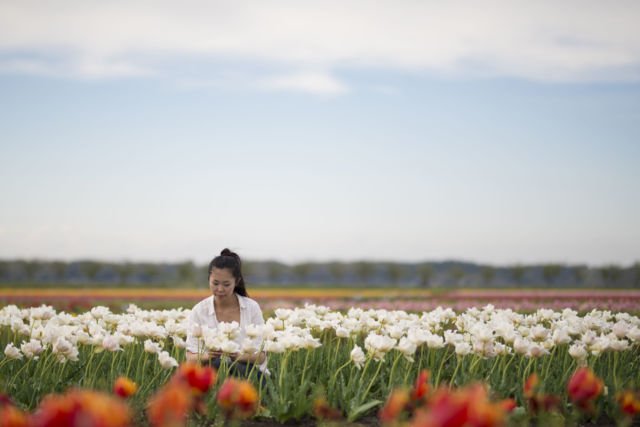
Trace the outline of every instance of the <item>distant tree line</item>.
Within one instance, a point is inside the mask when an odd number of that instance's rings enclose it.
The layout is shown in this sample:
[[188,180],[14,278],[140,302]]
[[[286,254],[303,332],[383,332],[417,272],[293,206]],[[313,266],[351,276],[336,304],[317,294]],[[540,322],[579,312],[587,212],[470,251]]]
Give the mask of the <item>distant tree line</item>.
[[[509,287],[570,288],[640,288],[640,262],[626,267],[615,265],[600,266],[552,264],[495,266],[453,261],[412,263],[384,262],[309,262],[290,265],[274,261],[244,261],[243,268],[245,279],[250,286],[295,286],[302,285],[314,287],[344,286],[355,287],[456,288],[500,288]],[[137,263],[127,262],[117,263],[88,260],[81,260],[68,262],[36,260],[0,260],[0,284],[7,286],[21,286],[93,285],[137,287],[142,286],[198,287],[207,285],[207,265],[197,265],[192,262],[168,263]]]

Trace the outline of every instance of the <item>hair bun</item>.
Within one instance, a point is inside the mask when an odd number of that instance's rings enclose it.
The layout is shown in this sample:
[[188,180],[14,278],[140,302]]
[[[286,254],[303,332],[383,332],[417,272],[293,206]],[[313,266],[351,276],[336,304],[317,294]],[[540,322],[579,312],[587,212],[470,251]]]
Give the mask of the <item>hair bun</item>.
[[222,250],[220,254],[222,256],[229,256],[235,258],[239,260],[240,259],[239,255],[227,248],[226,248]]

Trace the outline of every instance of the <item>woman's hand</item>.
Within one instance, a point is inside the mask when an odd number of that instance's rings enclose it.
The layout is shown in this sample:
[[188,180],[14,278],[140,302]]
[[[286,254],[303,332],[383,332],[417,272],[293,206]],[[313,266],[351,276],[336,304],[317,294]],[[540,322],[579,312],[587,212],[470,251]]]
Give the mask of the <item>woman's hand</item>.
[[220,358],[224,356],[226,356],[232,359],[233,360],[237,359],[242,360],[238,358],[240,357],[239,353],[226,353],[219,351],[209,351],[209,354],[208,352],[210,358]]

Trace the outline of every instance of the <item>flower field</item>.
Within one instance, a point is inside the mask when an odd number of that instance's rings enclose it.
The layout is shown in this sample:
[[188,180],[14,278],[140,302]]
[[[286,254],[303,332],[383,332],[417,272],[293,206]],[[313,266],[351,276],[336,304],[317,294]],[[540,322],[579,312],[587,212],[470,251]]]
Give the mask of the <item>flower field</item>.
[[[531,312],[543,307],[558,310],[569,308],[582,312],[588,311],[594,308],[606,310],[640,313],[640,290],[548,290],[496,289],[440,290],[384,288],[374,289],[346,288],[257,288],[250,291],[251,297],[257,300],[265,312],[271,312],[277,308],[302,306],[306,303],[323,305],[336,310],[347,310],[351,307],[413,311],[429,311],[441,306],[450,307],[457,311],[489,304],[499,308],[509,308],[519,311]],[[89,310],[96,305],[103,305],[121,311],[131,302],[150,308],[190,307],[208,295],[207,289],[127,288],[14,288],[0,288],[0,304],[16,304],[26,306],[48,304],[60,310],[75,312]]]
[[[444,426],[530,425],[533,419],[541,425],[563,425],[585,421],[629,424],[640,409],[640,318],[624,312],[539,309],[528,314],[489,306],[461,311],[439,308],[418,313],[395,310],[353,308],[343,312],[317,305],[291,309],[276,309],[263,326],[247,327],[247,340],[240,345],[234,341],[239,325],[230,322],[214,330],[198,327],[190,330],[199,340],[200,348],[225,352],[256,351],[256,342],[268,355],[268,373],[261,382],[255,369],[246,380],[232,380],[227,371],[233,362],[223,363],[218,371],[182,363],[188,328],[186,309],[144,310],[132,305],[120,315],[101,305],[81,314],[60,313],[49,306],[21,308],[11,304],[0,309],[0,345],[5,350],[0,360],[0,423],[18,419],[14,425],[71,425],[81,418],[85,425],[183,425],[189,420],[197,425],[253,416],[273,423],[309,419],[352,421],[374,418],[387,425]],[[102,414],[115,414],[113,424],[97,423]]]

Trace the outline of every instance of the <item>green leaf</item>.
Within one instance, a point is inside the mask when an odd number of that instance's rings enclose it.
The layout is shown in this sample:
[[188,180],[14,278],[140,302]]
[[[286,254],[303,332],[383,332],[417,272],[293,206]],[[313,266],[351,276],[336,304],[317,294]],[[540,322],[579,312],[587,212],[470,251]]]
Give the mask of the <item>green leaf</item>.
[[351,411],[348,417],[348,421],[351,422],[357,419],[358,417],[374,407],[379,405],[384,402],[380,400],[373,400],[363,404]]

